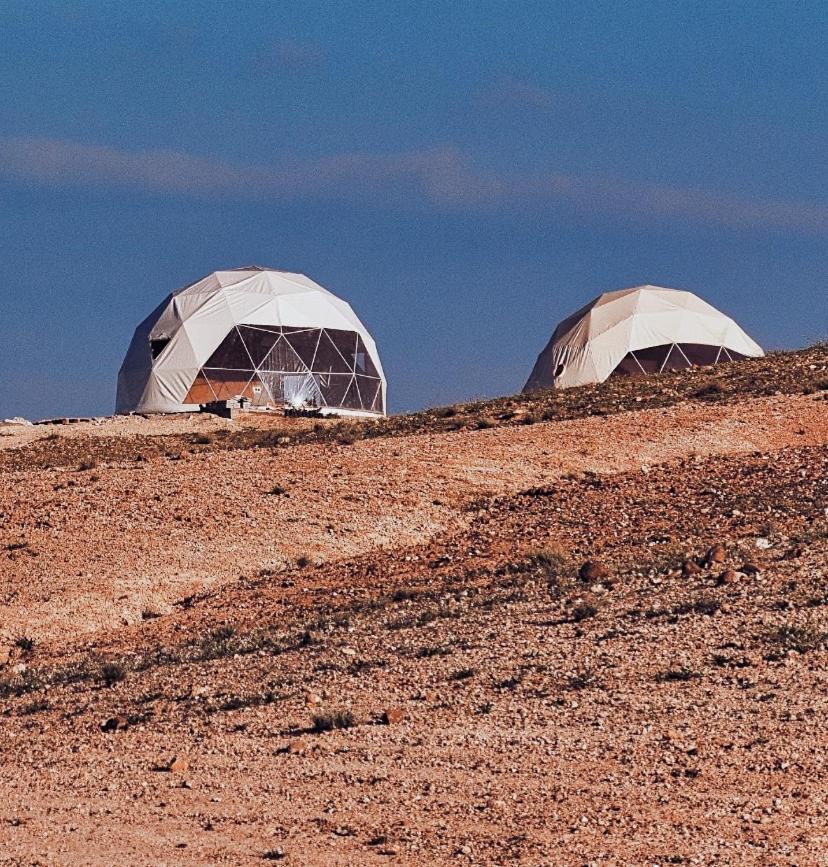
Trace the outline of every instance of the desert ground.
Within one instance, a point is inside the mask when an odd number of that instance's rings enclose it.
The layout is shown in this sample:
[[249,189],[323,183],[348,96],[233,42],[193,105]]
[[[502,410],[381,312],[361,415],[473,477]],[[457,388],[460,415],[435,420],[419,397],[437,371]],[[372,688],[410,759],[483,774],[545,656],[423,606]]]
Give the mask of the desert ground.
[[560,393],[544,392],[365,422],[249,417],[116,418],[0,429],[0,864],[131,865],[256,864],[333,865],[510,864],[543,865],[825,865],[828,844],[825,748],[828,735],[828,347]]

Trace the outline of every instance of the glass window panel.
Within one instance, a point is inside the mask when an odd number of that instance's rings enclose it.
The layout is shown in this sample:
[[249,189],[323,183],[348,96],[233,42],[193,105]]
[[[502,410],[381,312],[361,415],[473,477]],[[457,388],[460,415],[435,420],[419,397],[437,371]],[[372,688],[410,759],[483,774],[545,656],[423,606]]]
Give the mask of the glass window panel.
[[357,382],[362,401],[363,408],[370,411],[377,412],[381,412],[381,380],[363,376],[357,376]]
[[340,353],[347,363],[347,368],[353,371],[355,364],[355,357],[358,351],[358,335],[354,332],[332,329],[328,329],[327,333]]
[[352,374],[316,374],[315,378],[319,386],[320,392],[324,405],[331,407],[339,407],[344,406],[343,401],[345,395],[352,378]]
[[666,357],[668,356],[672,348],[672,344],[661,345],[637,350],[632,353],[643,369],[645,373],[657,373],[661,369]]
[[261,371],[301,372],[308,370],[301,359],[292,348],[285,337],[281,337],[262,360],[259,366]]
[[686,369],[692,366],[678,346],[673,346],[670,351],[666,359],[662,368],[664,372],[681,370]]
[[619,363],[613,371],[611,376],[633,376],[642,374],[642,370],[632,353],[628,353]]
[[209,383],[202,372],[199,372],[195,378],[183,402],[186,404],[205,404],[216,400],[215,395]]
[[362,400],[356,383],[356,379],[354,376],[350,381],[340,406],[346,408],[359,410],[363,409]]
[[321,329],[315,329],[301,330],[295,329],[285,329],[285,339],[306,366],[311,370],[314,358],[321,334]]
[[315,355],[313,365],[313,371],[321,373],[342,373],[351,372],[352,366],[345,359],[334,343],[327,330],[323,329]]
[[246,389],[246,396],[250,397],[252,405],[257,407],[276,406],[276,402],[272,397],[265,382],[258,376],[254,376],[251,380]]
[[217,400],[226,400],[244,396],[252,397],[252,390],[248,391],[252,376],[252,370],[248,375],[244,371],[230,370],[203,370],[204,375],[208,381]]
[[238,329],[245,346],[254,364],[258,366],[271,350],[279,338],[279,332],[265,329],[254,328],[249,326],[239,326]]
[[234,327],[204,365],[205,368],[219,368],[241,370],[252,370],[253,364],[236,327]]
[[695,365],[709,365],[715,363],[720,351],[720,347],[707,345],[686,343],[681,345],[682,350],[690,361]]
[[356,371],[363,374],[374,377],[378,377],[379,375],[371,357],[366,348],[360,336],[357,334],[357,358]]

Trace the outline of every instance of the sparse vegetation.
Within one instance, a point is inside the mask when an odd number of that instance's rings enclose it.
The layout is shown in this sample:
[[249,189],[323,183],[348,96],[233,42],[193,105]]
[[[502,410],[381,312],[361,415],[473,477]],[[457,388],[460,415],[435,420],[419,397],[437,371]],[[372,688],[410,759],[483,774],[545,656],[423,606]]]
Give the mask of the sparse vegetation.
[[715,598],[706,596],[684,603],[680,604],[674,608],[672,613],[676,615],[684,615],[693,613],[707,616],[711,616],[717,613],[721,607],[721,603]]
[[709,381],[692,393],[692,397],[701,398],[708,397],[722,394],[725,390],[723,385],[719,380],[715,379]]
[[686,682],[698,678],[698,674],[685,667],[680,668],[669,669],[656,675],[657,682],[665,683],[674,682]]
[[801,654],[813,651],[821,647],[825,643],[828,634],[812,623],[804,624],[786,624],[770,632],[767,637],[771,646],[782,652],[793,651]]
[[338,710],[327,713],[319,714],[313,716],[313,730],[317,733],[321,733],[337,729],[348,729],[352,727],[357,723],[352,712],[348,710]]
[[33,715],[50,709],[51,705],[47,699],[43,698],[32,701],[26,704],[21,707],[20,712],[21,715]]
[[14,645],[23,652],[28,654],[34,650],[35,644],[35,639],[25,635],[20,635],[14,639]]
[[599,609],[594,603],[587,601],[580,601],[573,606],[570,613],[570,618],[573,623],[579,623],[585,620],[595,617],[598,613]]
[[416,656],[421,659],[446,656],[451,655],[453,651],[453,648],[443,645],[438,645],[436,646],[429,646],[421,648],[417,651]]
[[122,681],[126,678],[126,670],[124,666],[119,663],[114,662],[104,663],[100,670],[100,677],[106,686],[110,687]]

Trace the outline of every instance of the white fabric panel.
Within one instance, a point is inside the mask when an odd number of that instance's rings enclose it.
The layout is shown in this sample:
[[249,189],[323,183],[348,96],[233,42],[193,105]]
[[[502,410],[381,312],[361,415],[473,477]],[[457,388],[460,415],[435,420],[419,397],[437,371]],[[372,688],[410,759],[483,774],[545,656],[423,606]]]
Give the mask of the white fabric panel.
[[276,327],[287,324],[282,319],[280,309],[280,298],[269,298],[248,315],[243,316],[239,319],[237,324],[242,325],[265,326]]
[[[671,343],[698,344],[725,347],[746,356],[762,356],[764,351],[732,320],[691,292],[647,285],[604,293],[561,323],[538,358],[524,390],[547,387],[569,387],[604,381],[628,352]],[[555,372],[562,367],[562,372],[556,377]]]
[[262,284],[254,284],[249,291],[238,286],[227,289],[220,290],[220,294],[226,305],[232,320],[236,325],[255,320],[256,311],[272,302],[273,296],[259,290]]
[[195,314],[183,323],[181,329],[187,336],[194,350],[197,367],[203,365],[216,349],[233,326],[234,322],[223,290],[217,290],[208,302],[199,307]]
[[177,403],[181,403],[186,395],[194,378],[193,370],[197,371],[200,365],[194,350],[183,327],[182,327],[164,350],[155,360],[159,390],[165,400]]
[[154,324],[150,335],[153,339],[162,338],[168,338],[172,336],[180,326],[182,320],[177,311],[174,301],[174,296],[169,296],[166,303],[163,311]]
[[315,293],[304,295],[283,297],[279,299],[279,308],[283,325],[302,325],[311,322],[317,327],[352,330],[362,334],[364,330],[354,314],[346,315],[329,303],[325,296]]
[[203,306],[209,303],[215,296],[215,289],[196,292],[189,292],[177,295],[173,297],[173,308],[179,322],[183,322],[191,317]]

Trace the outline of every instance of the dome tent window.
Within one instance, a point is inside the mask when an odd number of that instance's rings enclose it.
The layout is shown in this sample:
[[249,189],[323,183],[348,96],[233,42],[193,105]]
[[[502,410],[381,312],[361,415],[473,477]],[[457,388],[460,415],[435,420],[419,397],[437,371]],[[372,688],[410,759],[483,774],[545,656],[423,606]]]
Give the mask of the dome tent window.
[[157,339],[150,339],[150,349],[152,358],[154,359],[158,357],[164,349],[170,342],[169,338],[159,338]]
[[374,340],[348,304],[302,274],[253,267],[213,273],[169,296],[137,329],[119,373],[117,412],[184,412],[214,401],[243,400],[258,408],[313,408],[324,412],[365,415],[384,415],[386,383]]

